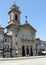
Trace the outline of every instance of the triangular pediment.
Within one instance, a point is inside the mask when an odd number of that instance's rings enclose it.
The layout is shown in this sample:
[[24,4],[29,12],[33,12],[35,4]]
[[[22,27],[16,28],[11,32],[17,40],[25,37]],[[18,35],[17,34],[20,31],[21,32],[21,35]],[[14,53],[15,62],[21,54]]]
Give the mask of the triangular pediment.
[[36,32],[36,31],[31,25],[27,23],[27,24],[20,25],[19,27],[23,29],[24,28],[32,30]]

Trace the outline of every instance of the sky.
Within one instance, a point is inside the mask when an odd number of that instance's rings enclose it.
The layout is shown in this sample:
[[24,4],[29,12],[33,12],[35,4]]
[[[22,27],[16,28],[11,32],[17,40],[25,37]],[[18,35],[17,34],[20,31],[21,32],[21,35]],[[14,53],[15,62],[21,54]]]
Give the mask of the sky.
[[36,38],[40,38],[41,40],[45,40],[46,42],[46,0],[4,0],[0,0],[0,25],[1,25],[5,28],[7,26],[8,22],[8,12],[11,6],[13,5],[14,1],[16,2],[16,5],[20,7],[21,14],[20,19],[22,25],[25,21],[25,17],[27,14],[27,19],[29,24],[33,26],[37,31],[36,34]]

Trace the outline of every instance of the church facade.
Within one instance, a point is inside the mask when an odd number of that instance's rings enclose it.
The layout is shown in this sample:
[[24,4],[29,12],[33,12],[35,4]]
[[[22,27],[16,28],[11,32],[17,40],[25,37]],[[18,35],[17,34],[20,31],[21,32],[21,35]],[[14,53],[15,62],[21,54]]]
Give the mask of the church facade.
[[[27,56],[31,56],[35,55],[36,51],[35,53],[35,38],[36,30],[29,24],[27,20],[26,19],[24,24],[21,24],[20,19],[20,15],[21,13],[18,6],[15,4],[13,4],[8,13],[8,23],[6,27],[7,31],[8,32],[4,33],[4,28],[0,26],[0,57],[18,57]],[[26,17],[27,19],[27,16]]]

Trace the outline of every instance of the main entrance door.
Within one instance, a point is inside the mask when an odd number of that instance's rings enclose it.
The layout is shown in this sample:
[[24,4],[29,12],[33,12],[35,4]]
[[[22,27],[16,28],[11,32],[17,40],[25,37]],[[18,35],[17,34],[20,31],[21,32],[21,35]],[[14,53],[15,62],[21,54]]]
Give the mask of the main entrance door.
[[25,46],[22,46],[22,56],[25,56]]

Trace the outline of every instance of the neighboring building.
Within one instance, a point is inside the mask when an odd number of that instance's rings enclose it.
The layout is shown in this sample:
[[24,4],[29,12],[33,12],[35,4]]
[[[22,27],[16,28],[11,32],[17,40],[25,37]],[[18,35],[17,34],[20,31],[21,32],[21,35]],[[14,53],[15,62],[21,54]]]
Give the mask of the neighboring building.
[[[0,56],[7,57],[14,57],[18,56],[16,57],[21,56],[31,56],[35,55],[35,52],[36,54],[34,47],[35,49],[35,38],[36,30],[29,24],[27,20],[26,20],[24,24],[22,26],[20,20],[20,15],[21,13],[18,6],[15,5],[17,4],[13,4],[8,13],[8,25],[6,27],[7,31],[8,32],[4,33],[4,28],[0,26]],[[26,18],[27,19],[27,15]]]
[[40,38],[37,38],[35,41],[36,46],[35,44],[36,48],[35,46],[36,51],[36,55],[39,55],[40,52],[42,56],[43,53],[43,55],[46,54],[46,41],[40,40]]

